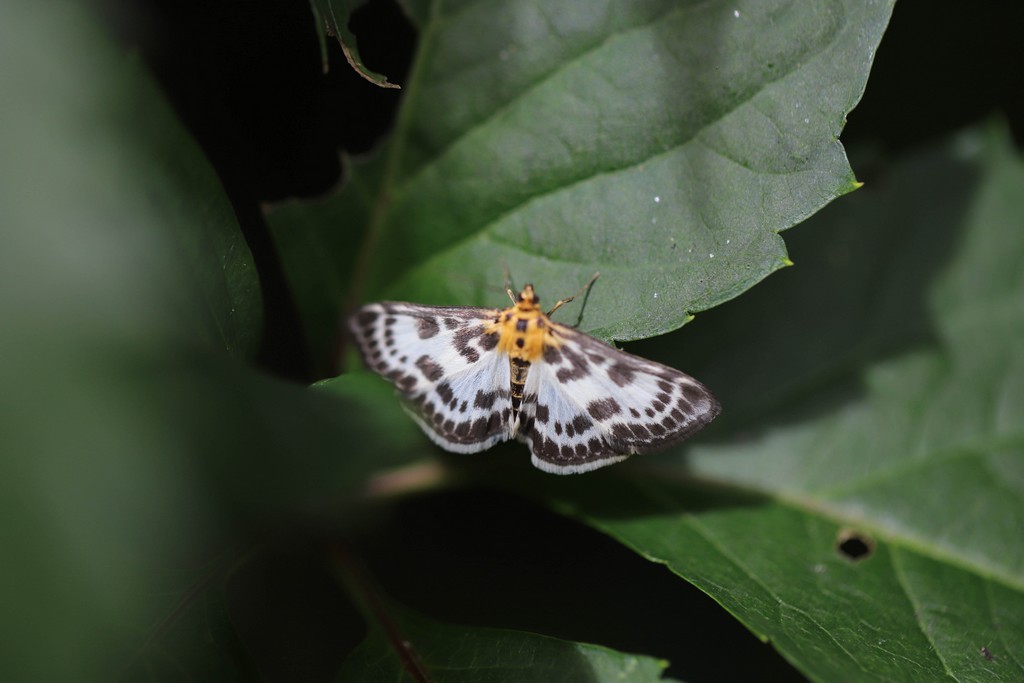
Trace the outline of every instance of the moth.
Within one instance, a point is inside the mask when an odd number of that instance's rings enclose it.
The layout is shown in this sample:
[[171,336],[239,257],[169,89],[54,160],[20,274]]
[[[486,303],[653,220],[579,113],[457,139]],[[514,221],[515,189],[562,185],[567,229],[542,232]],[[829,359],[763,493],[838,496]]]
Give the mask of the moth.
[[576,297],[561,300],[545,314],[533,286],[528,283],[518,295],[507,289],[513,305],[505,309],[433,306],[394,302],[372,303],[359,308],[347,322],[365,365],[394,384],[407,411],[434,442],[449,451],[472,454],[514,437],[530,446],[533,465],[547,472],[559,474],[583,473],[620,461],[631,455],[661,450],[683,441],[712,421],[721,408],[709,390],[695,379],[672,368],[626,353],[571,327],[551,320],[551,314]]

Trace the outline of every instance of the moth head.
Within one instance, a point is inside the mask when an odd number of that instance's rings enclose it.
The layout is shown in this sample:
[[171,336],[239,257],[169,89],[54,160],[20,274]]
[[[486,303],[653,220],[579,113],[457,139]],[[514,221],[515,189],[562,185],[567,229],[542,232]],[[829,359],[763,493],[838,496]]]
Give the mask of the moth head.
[[521,308],[531,309],[539,305],[539,297],[536,295],[532,284],[526,284],[524,288],[518,297],[517,302]]

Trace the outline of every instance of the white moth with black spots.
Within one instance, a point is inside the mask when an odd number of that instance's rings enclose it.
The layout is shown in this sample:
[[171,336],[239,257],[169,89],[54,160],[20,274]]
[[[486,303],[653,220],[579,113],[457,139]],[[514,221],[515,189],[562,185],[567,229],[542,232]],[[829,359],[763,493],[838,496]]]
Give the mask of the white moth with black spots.
[[631,455],[661,450],[685,440],[713,420],[721,410],[717,401],[700,382],[672,368],[628,354],[572,328],[549,320],[551,313],[572,298],[560,301],[545,315],[531,284],[516,297],[509,289],[514,305],[504,310],[469,307],[440,307],[391,302],[366,304],[352,315],[348,323],[366,366],[393,382],[410,414],[434,442],[447,450],[464,453],[477,452],[514,437],[530,445],[533,464],[544,471],[560,474],[585,472],[622,460]]

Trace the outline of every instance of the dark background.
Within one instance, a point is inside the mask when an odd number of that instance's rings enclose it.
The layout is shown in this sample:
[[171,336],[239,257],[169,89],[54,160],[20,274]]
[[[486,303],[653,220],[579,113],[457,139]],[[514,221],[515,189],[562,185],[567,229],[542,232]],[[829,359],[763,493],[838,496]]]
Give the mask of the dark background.
[[[769,647],[762,644],[702,593],[598,533],[495,490],[474,490],[409,499],[388,509],[374,527],[355,534],[352,542],[388,593],[434,617],[459,623],[518,628],[671,659],[670,675],[693,680],[803,680]],[[303,383],[312,381],[295,312],[261,212],[263,203],[328,194],[343,181],[340,153],[367,154],[388,130],[403,92],[375,87],[350,70],[335,41],[329,40],[331,70],[323,74],[313,18],[307,0],[223,1],[142,0],[111,5],[106,14],[117,35],[146,61],[219,173],[257,261],[265,296],[267,329],[258,363],[267,371]],[[888,158],[996,114],[1007,119],[1019,146],[1024,128],[1024,41],[1020,40],[1024,3],[983,0],[971,3],[901,1],[879,50],[862,103],[851,113],[842,139],[854,158],[868,149],[874,158]],[[228,597],[242,655],[255,674],[269,680],[327,679],[338,663],[344,645],[353,645],[362,633],[321,552],[323,538],[287,539],[249,565],[229,587]],[[393,2],[373,0],[351,20],[365,62],[393,82],[403,83],[415,48],[416,33]],[[870,166],[864,171],[858,177],[870,182]]]

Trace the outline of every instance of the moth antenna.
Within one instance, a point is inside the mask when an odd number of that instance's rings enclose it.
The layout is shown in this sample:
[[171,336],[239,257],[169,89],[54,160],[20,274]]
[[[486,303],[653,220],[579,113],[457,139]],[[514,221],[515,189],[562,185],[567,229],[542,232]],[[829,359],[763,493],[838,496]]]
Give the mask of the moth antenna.
[[597,279],[600,275],[600,272],[596,272],[590,279],[580,290],[573,295],[565,299],[559,300],[546,314],[549,318],[559,307],[572,301],[586,291],[589,296],[589,291]]

